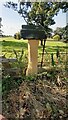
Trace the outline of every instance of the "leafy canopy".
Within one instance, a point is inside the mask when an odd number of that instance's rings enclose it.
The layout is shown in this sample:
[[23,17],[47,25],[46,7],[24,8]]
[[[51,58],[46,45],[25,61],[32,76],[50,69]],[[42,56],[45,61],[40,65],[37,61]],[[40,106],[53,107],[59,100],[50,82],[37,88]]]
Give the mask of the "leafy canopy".
[[62,28],[58,27],[56,29],[54,32],[54,35],[58,34],[59,35],[61,36],[59,37],[65,41],[65,39],[67,43],[68,41],[68,25],[66,25],[66,26]]
[[21,13],[21,15],[25,20],[27,24],[38,24],[44,27],[44,28],[48,35],[49,34],[50,34],[51,31],[52,33],[52,29],[48,27],[55,24],[54,17],[56,15],[57,15],[61,8],[63,12],[67,12],[68,8],[68,2],[33,2],[35,3],[29,2],[22,2],[22,0],[21,1],[20,3],[19,1],[19,11],[18,8],[18,4],[16,3],[10,2],[6,2],[5,6],[9,8],[11,8],[18,12],[20,15]]

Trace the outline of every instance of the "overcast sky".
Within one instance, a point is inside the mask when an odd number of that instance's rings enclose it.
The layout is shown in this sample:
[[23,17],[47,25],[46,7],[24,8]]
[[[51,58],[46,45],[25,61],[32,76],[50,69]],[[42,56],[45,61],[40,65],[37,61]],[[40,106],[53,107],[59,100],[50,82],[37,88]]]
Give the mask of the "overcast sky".
[[[10,1],[8,0],[0,0],[0,17],[2,17],[2,25],[3,25],[2,29],[5,35],[13,35],[21,29],[21,25],[24,24],[26,24],[23,18],[16,12],[11,9],[4,7],[3,4],[4,3],[7,1]],[[66,13],[62,13],[62,11],[60,11],[58,15],[59,16],[55,16],[54,19],[56,23],[56,24],[49,27],[52,27],[53,31],[54,29],[55,31],[56,27],[62,27],[66,26]],[[18,0],[9,0],[11,1],[18,2]]]

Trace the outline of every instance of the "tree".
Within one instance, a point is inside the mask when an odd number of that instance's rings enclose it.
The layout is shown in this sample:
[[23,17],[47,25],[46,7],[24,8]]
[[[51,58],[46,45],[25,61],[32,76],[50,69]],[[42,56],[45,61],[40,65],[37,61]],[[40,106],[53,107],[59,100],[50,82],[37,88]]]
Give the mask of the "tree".
[[63,41],[67,42],[68,40],[68,33],[67,35],[68,31],[68,25],[66,25],[66,26],[62,28],[58,27],[56,29],[54,32],[54,35],[58,35],[57,34],[61,37],[59,38],[64,40]]
[[33,2],[35,3],[27,2],[23,2],[23,0],[19,0],[19,6],[20,4],[19,10],[17,9],[18,7],[17,3],[10,2],[6,2],[5,6],[9,8],[12,8],[20,14],[22,15],[22,16],[25,20],[27,24],[37,24],[35,25],[40,24],[45,30],[47,35],[50,35],[52,31],[52,29],[48,27],[50,26],[54,24],[55,24],[54,17],[56,15],[57,15],[61,8],[63,12],[66,12],[68,9],[68,2]]
[[0,37],[2,37],[3,30],[2,32],[1,27],[4,25],[1,24],[2,18],[0,16]]
[[[46,36],[50,36],[50,35],[52,31],[52,29],[48,27],[50,26],[54,24],[55,24],[54,17],[56,15],[57,15],[61,8],[63,11],[64,12],[66,12],[68,7],[68,3],[66,2],[33,2],[35,3],[27,2],[23,2],[23,0],[18,0],[20,1],[19,5],[20,5],[19,9],[20,7],[19,11],[17,8],[17,4],[12,2],[6,2],[6,5],[4,5],[8,7],[9,8],[13,8],[16,12],[16,9],[18,13],[22,15],[22,16],[26,22],[28,24],[32,24],[39,25],[43,27],[46,34]],[[41,68],[42,66],[44,53],[45,43],[45,39],[43,44],[43,42],[41,42],[43,46],[43,50],[41,64]],[[30,45],[33,45],[31,44],[30,43],[29,41],[29,44]],[[34,48],[32,46],[30,47]],[[33,69],[33,68],[31,65],[32,69]],[[35,44],[35,41],[34,42]],[[31,61],[31,58],[30,59]]]
[[21,38],[19,31],[18,33],[16,33],[14,34],[14,38],[20,40]]
[[62,39],[63,31],[63,29],[59,27],[57,27],[55,31],[54,29],[54,35],[58,35],[57,34],[61,37],[59,38]]
[[68,42],[68,24],[64,27],[63,28],[63,34],[62,39],[64,39],[64,42]]

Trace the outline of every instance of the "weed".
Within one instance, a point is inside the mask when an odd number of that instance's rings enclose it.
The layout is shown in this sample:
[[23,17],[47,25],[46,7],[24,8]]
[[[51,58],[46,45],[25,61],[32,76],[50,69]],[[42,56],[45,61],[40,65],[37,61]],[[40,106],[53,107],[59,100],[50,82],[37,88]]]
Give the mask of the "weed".
[[23,48],[21,52],[21,53],[16,52],[16,50],[13,50],[14,53],[16,57],[17,61],[17,67],[20,68],[20,74],[23,75],[24,73],[23,74],[25,67],[26,69],[27,63],[27,59],[26,54],[24,54]]

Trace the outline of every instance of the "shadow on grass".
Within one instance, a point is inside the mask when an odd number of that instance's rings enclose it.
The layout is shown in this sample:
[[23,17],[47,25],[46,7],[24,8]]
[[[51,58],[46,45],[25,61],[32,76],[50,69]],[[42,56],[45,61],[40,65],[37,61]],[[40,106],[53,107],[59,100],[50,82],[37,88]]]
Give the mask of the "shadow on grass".
[[[67,47],[65,46],[45,46],[45,52],[57,52],[58,49],[60,52],[66,52]],[[39,48],[40,49],[42,50],[43,49],[40,45]]]
[[15,47],[13,48],[18,47],[22,47],[27,49],[28,45],[28,44],[24,42],[20,42],[10,41],[3,41],[2,44],[2,46],[6,47],[10,46],[8,47]]

